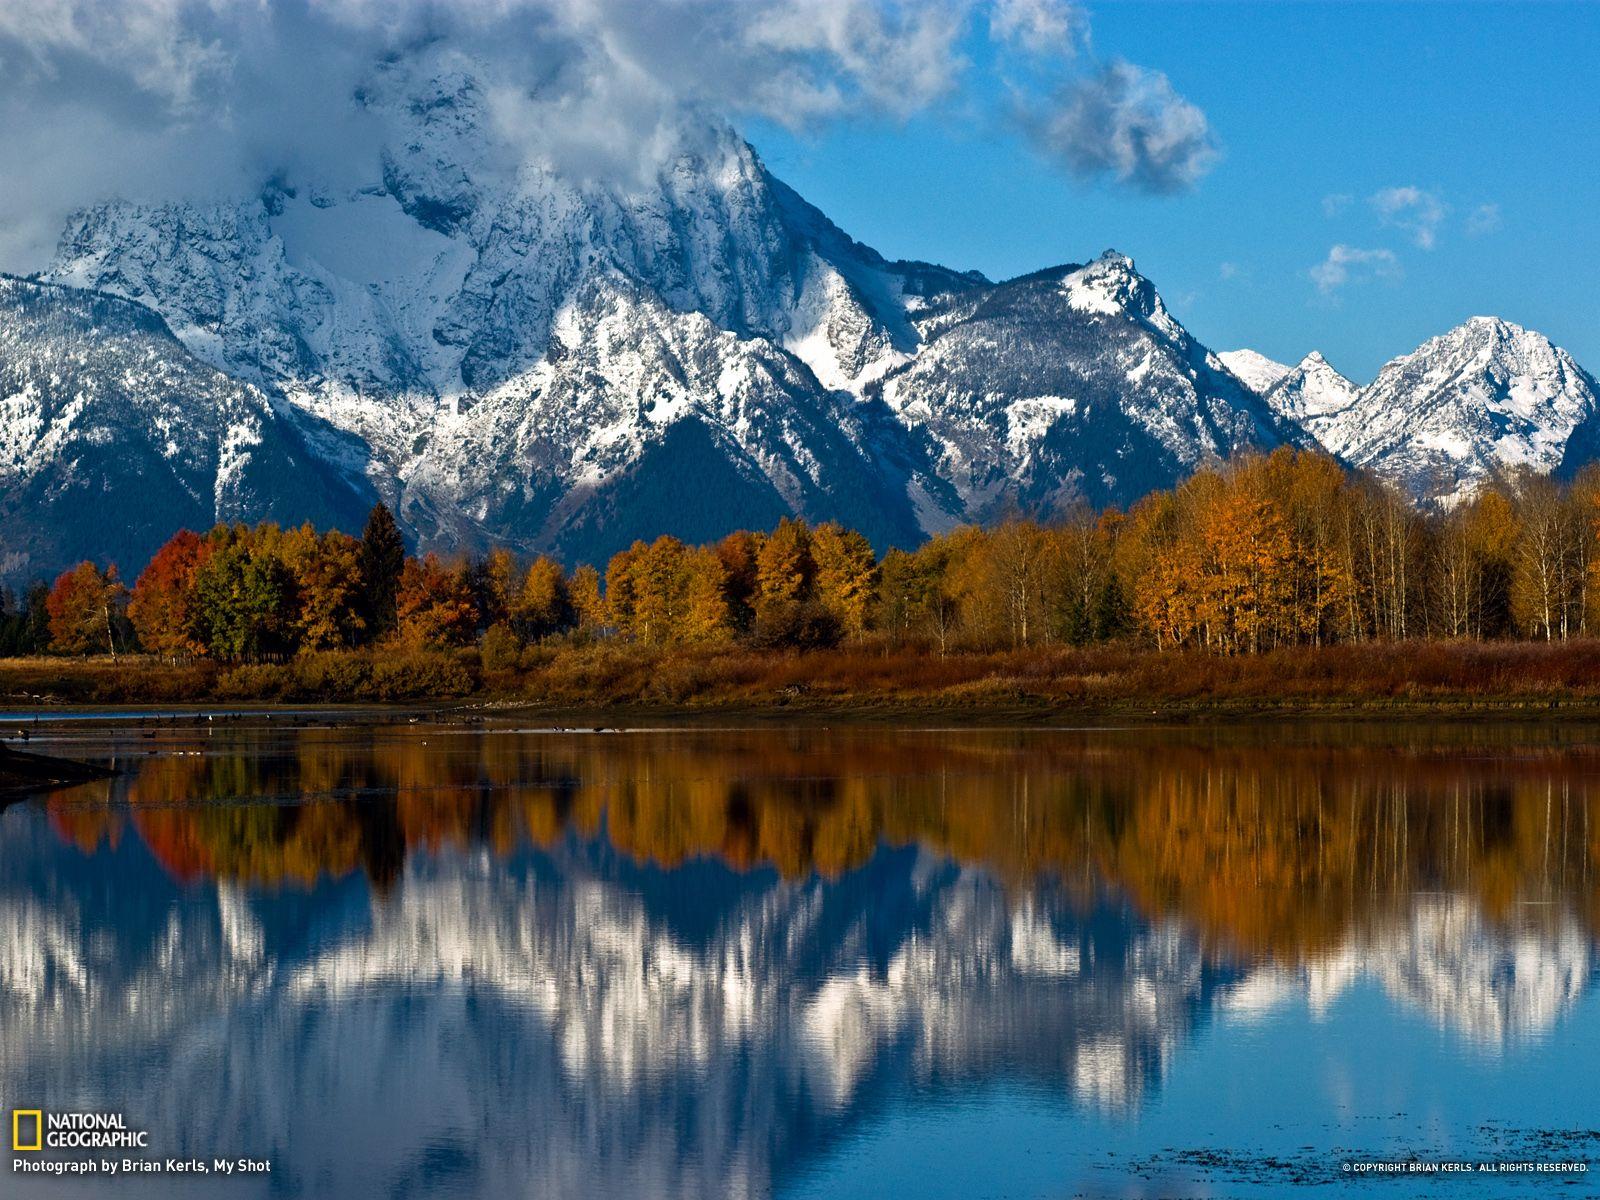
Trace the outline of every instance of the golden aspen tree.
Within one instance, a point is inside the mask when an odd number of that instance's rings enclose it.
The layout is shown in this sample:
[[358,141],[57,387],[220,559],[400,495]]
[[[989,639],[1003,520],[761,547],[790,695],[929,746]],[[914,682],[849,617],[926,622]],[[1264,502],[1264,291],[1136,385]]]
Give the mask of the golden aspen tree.
[[831,522],[817,526],[812,532],[812,552],[818,601],[836,618],[845,636],[859,638],[865,630],[869,613],[874,602],[877,573],[877,563],[870,544],[862,534]]
[[565,575],[559,563],[542,555],[530,565],[514,595],[509,611],[510,622],[519,637],[525,641],[533,641],[550,636],[567,628],[572,623],[572,603]]
[[599,572],[592,565],[584,564],[575,569],[569,584],[569,594],[578,630],[585,635],[594,636],[604,629],[610,622],[605,598],[602,592]]

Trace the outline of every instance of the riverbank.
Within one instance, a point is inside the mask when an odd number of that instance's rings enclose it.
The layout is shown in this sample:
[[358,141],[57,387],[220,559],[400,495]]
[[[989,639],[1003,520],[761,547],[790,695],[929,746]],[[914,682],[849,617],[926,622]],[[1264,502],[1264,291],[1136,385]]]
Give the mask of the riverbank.
[[893,718],[930,714],[1020,720],[1066,715],[1242,715],[1367,712],[1377,715],[1475,713],[1600,716],[1600,640],[1551,644],[1436,642],[1342,646],[1230,657],[1113,646],[949,654],[868,646],[809,652],[762,652],[736,647],[657,650],[621,643],[532,647],[512,661],[486,660],[477,650],[425,653],[377,650],[300,656],[290,662],[228,666],[202,661],[173,664],[150,658],[37,658],[0,660],[0,705],[22,711],[66,705],[471,704],[503,709],[666,715],[733,713],[782,716],[830,714]]

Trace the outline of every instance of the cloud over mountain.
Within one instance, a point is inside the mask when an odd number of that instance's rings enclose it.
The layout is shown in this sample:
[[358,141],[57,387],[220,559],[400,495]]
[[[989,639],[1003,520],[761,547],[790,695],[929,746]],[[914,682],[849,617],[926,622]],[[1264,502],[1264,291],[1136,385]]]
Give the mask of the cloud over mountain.
[[1087,16],[1068,0],[533,0],[38,0],[0,8],[0,163],[33,165],[10,176],[0,207],[0,269],[30,269],[42,263],[68,209],[113,195],[144,201],[248,191],[274,175],[327,177],[390,141],[383,115],[354,102],[377,60],[426,45],[461,59],[489,90],[506,168],[532,159],[568,175],[647,177],[718,119],[760,118],[802,130],[861,115],[897,120],[942,104],[964,120],[988,120],[970,95],[975,49],[1011,84],[1054,158],[1077,174],[1104,175],[1145,191],[1179,190],[1203,173],[1212,149],[1206,118],[1159,73],[1120,62],[1101,68],[1085,56]]

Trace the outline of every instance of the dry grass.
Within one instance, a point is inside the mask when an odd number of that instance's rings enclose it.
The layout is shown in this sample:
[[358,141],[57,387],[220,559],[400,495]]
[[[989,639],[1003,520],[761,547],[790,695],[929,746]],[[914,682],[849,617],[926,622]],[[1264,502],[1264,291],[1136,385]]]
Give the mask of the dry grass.
[[477,650],[421,654],[380,650],[302,656],[288,663],[224,667],[204,662],[171,664],[148,658],[98,659],[39,658],[0,660],[0,699],[6,703],[373,702],[478,698],[566,708],[747,709],[796,710],[1103,711],[1387,709],[1498,706],[1547,709],[1555,705],[1600,708],[1600,640],[1558,644],[1438,642],[1342,646],[1227,658],[1199,653],[1159,653],[1131,645],[958,653],[942,657],[926,649],[866,645],[810,652],[777,652],[735,646],[658,650],[617,642],[541,645],[485,670]]

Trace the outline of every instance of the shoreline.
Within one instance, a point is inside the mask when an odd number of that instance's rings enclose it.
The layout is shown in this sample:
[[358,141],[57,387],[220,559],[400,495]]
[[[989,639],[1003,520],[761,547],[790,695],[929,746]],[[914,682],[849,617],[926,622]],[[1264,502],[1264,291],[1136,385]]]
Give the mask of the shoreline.
[[733,719],[761,723],[962,723],[979,725],[1261,723],[1313,720],[1600,721],[1600,639],[1559,643],[1457,642],[1370,643],[1232,657],[1160,651],[1128,645],[933,654],[924,649],[858,645],[823,651],[771,653],[729,645],[665,651],[619,642],[538,645],[511,664],[487,660],[477,651],[409,651],[393,647],[302,656],[282,662],[231,665],[202,660],[173,664],[148,657],[0,659],[0,737],[11,736],[4,722],[100,713],[111,719],[157,715],[293,714],[348,721],[364,713],[450,714],[454,718],[511,718],[603,727],[631,720],[690,723]]
[[531,720],[555,732],[577,733],[635,731],[641,721],[690,728],[736,720],[758,726],[847,724],[913,727],[956,723],[989,728],[1103,728],[1261,724],[1423,722],[1462,724],[1485,720],[1503,724],[1544,723],[1600,725],[1600,701],[1535,698],[1449,698],[1381,701],[1246,701],[1138,702],[1122,705],[982,705],[847,698],[764,703],[628,703],[604,706],[556,705],[497,697],[455,697],[391,703],[266,701],[249,703],[196,701],[179,704],[63,702],[26,706],[0,696],[0,744],[18,744],[9,730],[12,725],[119,724],[156,721],[178,724],[210,716],[226,722],[281,719],[304,726],[340,727],[403,724],[415,717],[436,725]]

